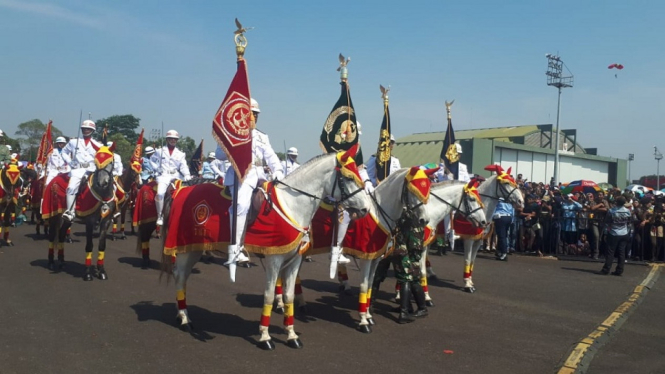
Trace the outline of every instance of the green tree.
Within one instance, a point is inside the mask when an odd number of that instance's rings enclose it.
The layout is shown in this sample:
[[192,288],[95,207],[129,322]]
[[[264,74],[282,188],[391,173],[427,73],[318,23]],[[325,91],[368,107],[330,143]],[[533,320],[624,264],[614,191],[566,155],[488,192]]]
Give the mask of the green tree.
[[278,157],[280,161],[284,161],[285,159],[285,153],[281,152],[275,152]]
[[122,160],[123,165],[124,169],[129,167],[129,162],[134,150],[135,144],[130,143],[127,139],[125,139],[124,135],[120,133],[117,133],[109,136],[109,140],[113,142],[115,146],[115,150],[114,152],[120,155]]
[[[21,146],[19,150],[22,150],[21,158],[25,160],[34,161],[41,141],[42,136],[46,130],[46,124],[42,123],[39,119],[33,119],[33,120],[22,123],[18,125],[18,129],[14,134],[20,138],[17,139]],[[62,136],[62,132],[56,127],[52,125],[52,137],[54,141],[58,136]],[[9,142],[5,143],[13,146],[15,146]],[[14,152],[19,152],[15,150]]]
[[132,144],[136,144],[139,135],[136,131],[140,125],[140,119],[130,114],[124,115],[115,115],[95,121],[98,130],[97,135],[98,139],[101,139],[104,127],[108,126],[108,135],[109,139],[116,134],[122,134],[127,141]]

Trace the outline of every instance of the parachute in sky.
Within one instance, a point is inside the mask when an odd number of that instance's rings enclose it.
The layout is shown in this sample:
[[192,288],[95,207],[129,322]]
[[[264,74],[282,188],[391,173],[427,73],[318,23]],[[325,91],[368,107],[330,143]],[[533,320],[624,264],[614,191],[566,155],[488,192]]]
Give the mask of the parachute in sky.
[[[621,64],[615,63],[608,66],[608,69],[614,69],[621,70],[625,67]],[[617,78],[617,74],[615,74],[615,78]]]

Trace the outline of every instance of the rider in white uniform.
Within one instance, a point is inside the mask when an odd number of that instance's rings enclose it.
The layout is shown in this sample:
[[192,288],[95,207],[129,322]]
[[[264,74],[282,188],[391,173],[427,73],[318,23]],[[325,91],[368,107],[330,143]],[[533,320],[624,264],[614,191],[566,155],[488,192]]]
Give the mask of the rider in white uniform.
[[[368,176],[372,183],[375,187],[379,184],[376,178],[376,154],[373,154],[365,164]],[[389,173],[390,174],[397,171],[402,168],[399,159],[391,155],[391,161]],[[395,143],[395,137],[391,134],[390,138],[390,142],[391,152],[394,147]]]
[[70,157],[71,161],[70,165],[72,169],[70,173],[70,178],[66,193],[67,210],[63,214],[63,218],[70,221],[74,218],[75,199],[82,179],[90,174],[94,172],[96,166],[94,162],[96,152],[103,145],[92,138],[92,135],[96,129],[95,123],[90,120],[85,120],[81,125],[81,132],[84,138],[76,138],[70,139],[69,143],[64,147],[63,153]]
[[170,183],[177,179],[181,179],[185,181],[191,180],[190,172],[187,163],[185,153],[175,147],[180,136],[176,130],[169,130],[166,134],[167,147],[158,148],[151,157],[150,162],[156,176],[156,180],[158,184],[157,193],[155,198],[155,202],[158,214],[157,225],[163,225],[164,196]]
[[[454,241],[459,237],[455,235],[454,230],[452,230],[450,219],[450,215],[447,215],[444,219],[444,225],[448,234],[448,238],[451,248],[454,248]],[[454,178],[453,173],[448,173],[444,163],[440,163],[440,169],[435,174],[439,182],[447,180],[453,180]],[[458,162],[458,180],[466,182],[470,182],[470,177],[468,171],[467,166],[461,162]],[[463,152],[462,147],[459,143],[455,143],[457,153],[460,154]]]
[[48,160],[47,167],[47,175],[45,185],[48,185],[58,174],[63,173],[69,173],[71,169],[69,165],[71,163],[71,159],[68,155],[63,152],[64,147],[67,142],[64,137],[61,136],[55,139],[56,146],[51,153]]
[[[214,179],[223,178],[229,166],[229,163],[227,159],[227,161],[223,161],[216,158],[210,162],[211,169],[212,169],[214,174]],[[211,153],[214,157],[216,157],[215,152],[211,152]]]
[[[271,146],[267,135],[256,129],[252,129],[252,146],[253,164],[239,188],[237,202],[237,224],[235,233],[231,232],[231,236],[235,234],[236,242],[235,246],[229,245],[229,254],[227,264],[249,261],[248,257],[242,252],[243,246],[240,240],[244,231],[246,220],[250,205],[252,192],[261,179],[267,180],[263,167],[264,161],[272,172],[273,178],[279,180],[283,178],[284,174],[282,166],[278,157]],[[235,171],[233,167],[228,167],[224,180],[224,185],[229,186],[232,196],[235,192],[233,186],[235,178]],[[251,100],[251,109],[257,122],[260,111],[258,103],[253,97]],[[221,147],[218,146],[216,152],[217,159],[222,160],[227,160],[227,156]],[[231,206],[228,211],[232,215],[236,214]]]
[[286,159],[285,161],[282,161],[282,166],[284,170],[285,176],[288,175],[301,165],[297,162],[298,152],[297,148],[292,147],[287,150]]
[[[114,177],[118,177],[122,175],[123,171],[123,166],[120,154],[119,154],[115,152],[113,154],[114,156],[113,171],[112,173]],[[107,143],[107,147],[111,148],[114,142],[110,141],[108,142]]]

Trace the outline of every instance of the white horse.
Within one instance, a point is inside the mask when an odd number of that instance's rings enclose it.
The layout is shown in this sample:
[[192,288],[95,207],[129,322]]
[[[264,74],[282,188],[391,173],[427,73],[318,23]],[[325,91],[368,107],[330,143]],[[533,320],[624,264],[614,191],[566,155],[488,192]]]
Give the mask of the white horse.
[[[362,189],[362,182],[357,172],[353,158],[356,148],[345,153],[329,154],[316,157],[305,164],[279,182],[274,190],[272,209],[279,209],[280,213],[291,219],[291,225],[303,233],[311,220],[322,198],[332,196],[345,209],[354,215],[362,216],[366,214],[370,205],[369,197]],[[265,255],[266,279],[265,304],[272,306],[274,295],[274,288],[277,277],[281,272],[285,285],[285,298],[286,304],[285,323],[288,334],[288,345],[298,349],[303,346],[293,328],[293,299],[295,279],[301,262],[298,246],[274,254],[269,248],[261,252]],[[186,306],[186,283],[193,267],[201,259],[202,251],[183,252],[176,255],[174,272],[177,293],[178,309],[177,315],[182,327],[192,329]],[[266,317],[265,306],[260,328],[261,338],[259,345],[265,349],[273,349],[274,345],[268,336],[269,312]],[[246,247],[251,234],[252,228],[250,227],[245,238]],[[274,200],[279,201],[279,206],[274,205]],[[170,261],[167,255],[163,261]],[[164,236],[166,241],[168,231]]]
[[[524,199],[520,190],[514,180],[510,175],[510,168],[506,174],[499,165],[490,165],[484,169],[494,171],[498,174],[490,177],[477,188],[482,201],[485,206],[484,211],[487,216],[491,218],[494,212],[500,198],[520,208],[524,206]],[[472,293],[476,290],[472,279],[472,275],[477,254],[481,246],[483,241],[482,237],[488,234],[489,226],[483,231],[481,238],[463,238],[464,246],[465,267],[464,274],[464,291]]]
[[[407,168],[393,173],[375,189],[373,203],[370,208],[369,217],[379,222],[376,230],[390,233],[404,209],[409,207],[418,209],[417,213],[420,218],[440,220],[452,210],[456,209],[480,226],[486,225],[486,220],[479,201],[465,192],[466,184],[462,182],[445,182],[433,184],[430,189],[430,197],[427,204],[422,204],[411,192],[406,199],[397,200],[395,196],[401,196],[404,186],[404,178]],[[358,249],[350,248],[345,246],[345,254],[357,257],[361,276],[359,300],[359,310],[360,321],[357,327],[360,332],[371,333],[371,325],[375,324],[371,313],[371,299],[379,289],[368,289],[372,285],[377,267],[385,251],[371,254]],[[296,298],[302,311],[305,312],[305,303],[302,294],[297,294]],[[284,309],[278,298],[277,309]]]
[[[430,195],[430,202],[426,205],[427,215],[431,219],[426,229],[426,236],[421,259],[420,267],[424,273],[426,268],[426,255],[428,250],[427,246],[435,236],[435,229],[440,222],[452,212],[458,213],[462,215],[475,227],[479,228],[488,226],[487,216],[476,190],[478,184],[475,178],[468,183],[461,181],[444,181],[432,185]],[[421,277],[421,285],[425,294],[427,306],[433,306],[433,303],[429,295],[427,285],[427,276],[423,273]],[[380,281],[373,282],[372,296],[376,297],[380,286]],[[383,264],[389,267],[389,262]],[[373,320],[369,320],[371,324],[374,324]]]

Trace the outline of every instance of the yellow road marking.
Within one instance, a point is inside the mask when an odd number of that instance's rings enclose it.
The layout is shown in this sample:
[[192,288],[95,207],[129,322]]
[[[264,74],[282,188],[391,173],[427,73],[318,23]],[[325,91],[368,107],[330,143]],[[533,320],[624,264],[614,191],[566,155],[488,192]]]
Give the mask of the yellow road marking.
[[563,366],[559,369],[558,374],[570,374],[579,372],[580,368],[580,364],[585,358],[588,353],[591,358],[599,346],[598,340],[606,334],[610,328],[614,328],[618,321],[629,311],[636,306],[637,302],[646,292],[649,288],[649,286],[654,280],[663,264],[651,264],[652,268],[648,275],[640,285],[636,286],[633,292],[628,299],[628,301],[624,302],[618,307],[592,332],[575,345],[571,352],[564,362]]

